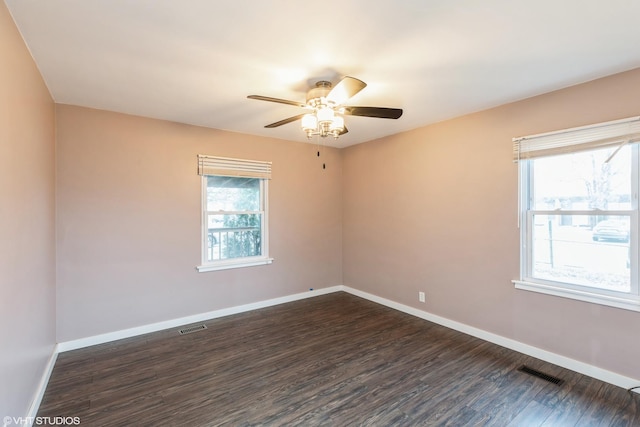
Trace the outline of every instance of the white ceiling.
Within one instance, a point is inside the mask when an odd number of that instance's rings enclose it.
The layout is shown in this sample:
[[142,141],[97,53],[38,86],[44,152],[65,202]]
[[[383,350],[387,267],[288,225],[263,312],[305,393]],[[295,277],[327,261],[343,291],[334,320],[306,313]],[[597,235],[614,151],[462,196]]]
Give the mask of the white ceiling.
[[262,126],[303,112],[299,107],[246,99],[250,93],[304,102],[306,90],[319,79],[337,80],[347,74],[369,83],[348,105],[396,107],[405,111],[399,120],[346,116],[349,133],[339,138],[337,146],[348,146],[605,76],[640,66],[640,0],[413,0],[393,1],[353,0],[325,0],[317,2],[290,0],[5,0],[56,102],[96,108],[245,133],[306,142],[298,122],[267,130]]

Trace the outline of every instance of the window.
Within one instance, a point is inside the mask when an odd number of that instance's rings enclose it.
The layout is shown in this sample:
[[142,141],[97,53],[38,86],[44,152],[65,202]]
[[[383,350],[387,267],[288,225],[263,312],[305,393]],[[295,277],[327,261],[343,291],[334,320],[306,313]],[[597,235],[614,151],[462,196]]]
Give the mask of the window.
[[199,172],[202,182],[202,263],[198,268],[199,272],[267,264],[273,261],[268,255],[268,225],[267,192],[271,169],[271,163],[199,155]]
[[640,296],[638,284],[638,210],[639,164],[640,118],[631,118],[607,123],[514,139],[514,159],[519,162],[520,175],[521,278],[514,281],[517,288],[633,310],[640,311]]

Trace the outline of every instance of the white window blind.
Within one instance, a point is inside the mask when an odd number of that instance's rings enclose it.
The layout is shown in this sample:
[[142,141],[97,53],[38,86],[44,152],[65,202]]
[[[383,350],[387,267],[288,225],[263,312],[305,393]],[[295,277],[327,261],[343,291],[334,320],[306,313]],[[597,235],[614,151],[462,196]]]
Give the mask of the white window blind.
[[198,155],[198,175],[213,175],[235,177],[255,178],[266,179],[271,179],[271,162],[258,161],[201,155]]
[[640,142],[640,116],[591,125],[521,137],[513,138],[513,156],[514,162],[521,160],[593,149],[630,143]]

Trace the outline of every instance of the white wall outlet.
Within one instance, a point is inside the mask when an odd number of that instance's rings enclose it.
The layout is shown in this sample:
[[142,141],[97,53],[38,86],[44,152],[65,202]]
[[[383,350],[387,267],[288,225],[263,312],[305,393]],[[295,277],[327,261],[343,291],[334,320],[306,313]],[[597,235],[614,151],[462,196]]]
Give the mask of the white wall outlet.
[[425,302],[425,293],[423,292],[419,292],[418,298],[419,296],[419,301],[423,303]]

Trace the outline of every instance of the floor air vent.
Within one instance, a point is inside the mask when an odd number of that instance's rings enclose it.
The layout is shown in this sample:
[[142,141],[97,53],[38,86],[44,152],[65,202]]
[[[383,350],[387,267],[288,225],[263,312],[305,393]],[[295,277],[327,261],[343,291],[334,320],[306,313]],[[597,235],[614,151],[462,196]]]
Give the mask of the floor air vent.
[[199,325],[186,328],[182,329],[179,331],[180,335],[184,335],[187,334],[192,333],[206,329],[207,329],[206,325],[202,324],[203,325]]
[[564,380],[542,372],[524,365],[517,369],[517,370],[542,379],[549,382],[559,386],[563,384]]

